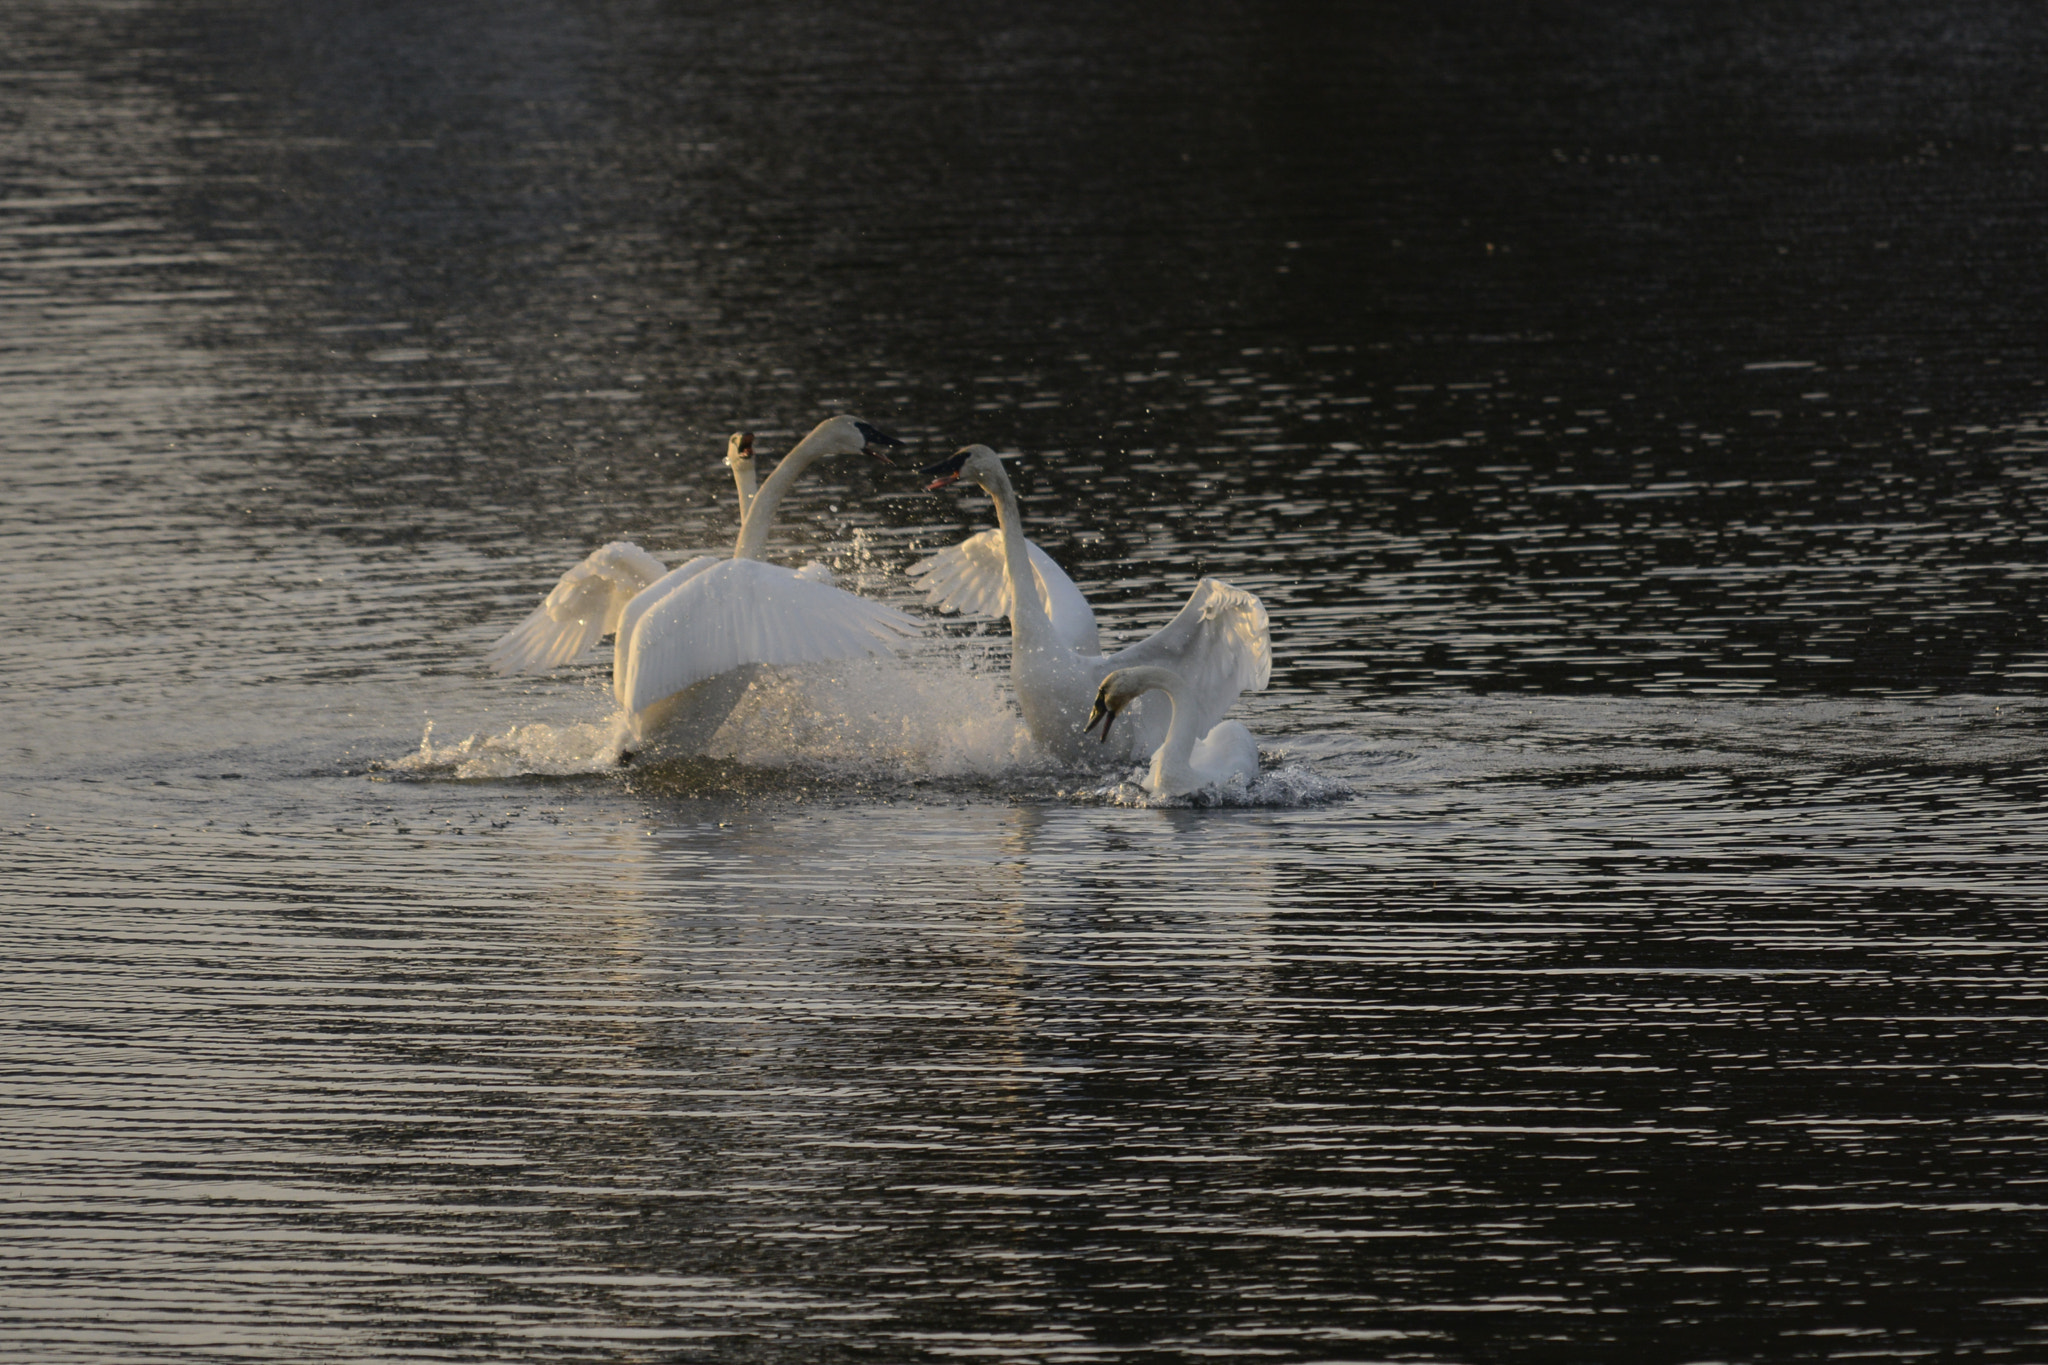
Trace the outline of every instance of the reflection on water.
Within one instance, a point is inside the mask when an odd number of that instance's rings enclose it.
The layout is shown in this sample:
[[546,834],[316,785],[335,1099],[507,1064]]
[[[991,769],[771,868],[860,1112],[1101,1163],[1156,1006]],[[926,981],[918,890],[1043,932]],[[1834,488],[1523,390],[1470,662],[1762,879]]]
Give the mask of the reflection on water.
[[[55,1357],[251,1347],[319,1356],[439,1350],[563,1359],[640,1346],[797,1358],[825,1343],[896,1357],[995,1350],[1010,1358],[1322,1351],[1375,1340],[1428,1359],[1520,1354],[1533,1336],[1648,1351],[1680,1327],[1709,1353],[1830,1330],[1901,1355],[1935,1322],[2002,1339],[2038,1320],[2023,1302],[2040,1246],[2041,1000],[2038,716],[1758,704],[1738,725],[1710,710],[1685,747],[1657,745],[1687,718],[1634,701],[1457,706],[1472,734],[1441,740],[1449,707],[1386,715],[1347,769],[1372,789],[1351,806],[1274,812],[1137,811],[813,787],[733,798],[635,795],[614,785],[271,784],[292,811],[267,818],[192,781],[9,833],[10,867],[43,893],[9,918],[17,1098],[8,1125],[11,1338]],[[107,816],[132,810],[162,827],[116,833]]]
[[[1592,1359],[2025,1358],[2042,1329],[2043,1045],[2043,400],[2038,360],[2041,89],[1998,20],[1819,5],[1791,18],[1511,15],[1456,30],[1414,7],[949,12],[703,7],[94,5],[27,0],[0,11],[0,624],[0,868],[8,1093],[0,1112],[0,1350],[29,1359]],[[594,544],[625,535],[667,555],[731,541],[723,433],[748,425],[768,452],[848,408],[941,452],[970,439],[1016,449],[1025,516],[1125,639],[1163,624],[1203,572],[1258,590],[1275,621],[1275,684],[1240,707],[1289,792],[1352,797],[1228,809],[1126,809],[1034,754],[1007,704],[1004,631],[955,622],[905,660],[766,677],[708,759],[643,770],[612,765],[605,660],[518,682],[485,674],[481,652]],[[928,497],[902,472],[825,470],[792,500],[774,554],[828,559],[864,592],[911,604],[903,565],[991,520],[980,500]]]

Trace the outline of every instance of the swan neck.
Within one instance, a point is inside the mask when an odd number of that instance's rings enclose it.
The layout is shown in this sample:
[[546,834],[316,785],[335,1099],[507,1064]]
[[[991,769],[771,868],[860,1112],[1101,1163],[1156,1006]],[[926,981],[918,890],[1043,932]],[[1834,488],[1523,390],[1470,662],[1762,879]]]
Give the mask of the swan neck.
[[1013,635],[1037,639],[1050,632],[1050,624],[1038,593],[1014,488],[1003,470],[998,465],[985,480],[978,480],[994,502],[1004,551],[1006,572],[1011,590],[1011,616]]
[[1153,679],[1154,689],[1165,694],[1170,710],[1170,723],[1154,759],[1155,779],[1166,767],[1185,772],[1188,768],[1195,743],[1199,736],[1195,733],[1196,713],[1194,708],[1183,704],[1181,677],[1162,668]]
[[779,503],[791,487],[810,465],[823,454],[824,446],[808,437],[787,453],[747,504],[733,554],[734,559],[760,559]]
[[755,497],[757,484],[756,473],[753,463],[749,461],[733,466],[733,473],[738,493],[738,505],[742,528]]

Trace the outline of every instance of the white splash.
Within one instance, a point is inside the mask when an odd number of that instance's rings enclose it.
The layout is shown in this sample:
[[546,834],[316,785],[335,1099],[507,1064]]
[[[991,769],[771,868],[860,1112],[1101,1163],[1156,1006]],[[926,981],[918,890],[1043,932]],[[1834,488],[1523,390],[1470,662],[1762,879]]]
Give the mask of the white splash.
[[1048,759],[1033,742],[997,677],[921,667],[899,660],[869,659],[769,673],[754,683],[712,743],[710,755],[760,767],[806,766],[916,777],[994,777],[1048,768]]
[[1226,783],[1170,797],[1155,796],[1138,783],[1146,769],[1137,768],[1126,778],[1101,787],[1061,791],[1058,795],[1075,803],[1147,808],[1273,807],[1286,808],[1325,804],[1355,795],[1354,787],[1341,779],[1325,776],[1300,763],[1287,763],[1263,769],[1255,780],[1247,782],[1239,775]]
[[[1003,778],[1054,771],[1051,761],[1033,742],[998,675],[960,670],[957,661],[868,659],[765,671],[752,683],[703,756],[766,769],[798,767],[861,778]],[[623,712],[614,712],[602,720],[554,725],[537,722],[494,735],[471,735],[458,743],[436,744],[430,721],[416,751],[382,766],[385,770],[464,780],[601,774],[616,771],[629,754],[635,767],[667,764],[687,756],[664,753],[658,738],[646,745],[631,743]]]
[[538,723],[519,726],[501,735],[483,736],[472,734],[460,742],[438,745],[432,741],[434,722],[428,721],[417,751],[381,766],[386,770],[467,780],[505,779],[528,776],[572,776],[611,771],[618,765],[621,724],[614,720],[601,723],[573,723],[560,726]]

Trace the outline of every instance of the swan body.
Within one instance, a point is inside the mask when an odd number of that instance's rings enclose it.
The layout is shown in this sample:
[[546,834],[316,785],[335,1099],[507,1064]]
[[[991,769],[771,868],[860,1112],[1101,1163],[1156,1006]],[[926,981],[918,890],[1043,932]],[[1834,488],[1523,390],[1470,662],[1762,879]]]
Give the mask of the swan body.
[[1197,738],[1192,710],[1181,703],[1187,694],[1186,680],[1169,667],[1137,666],[1111,672],[1099,685],[1086,726],[1091,732],[1099,720],[1104,742],[1117,715],[1145,692],[1162,691],[1168,699],[1172,719],[1161,742],[1153,753],[1144,787],[1155,795],[1169,797],[1240,781],[1248,785],[1259,776],[1258,743],[1245,726],[1234,720],[1220,720]]
[[[1265,688],[1271,669],[1270,630],[1266,612],[1255,595],[1216,579],[1202,578],[1176,618],[1151,636],[1110,655],[1075,648],[1072,627],[1057,627],[1046,606],[1047,590],[1005,593],[1012,629],[1012,681],[1019,707],[1034,738],[1061,760],[1074,763],[1153,752],[1164,740],[1172,716],[1184,713],[1198,736],[1215,725],[1243,691]],[[994,499],[1007,583],[1041,583],[1022,526],[1015,492],[994,451],[975,444],[926,469],[935,490],[966,476]],[[1181,690],[1168,707],[1133,702],[1132,723],[1105,741],[1109,752],[1084,744],[1085,721],[1102,680],[1113,672],[1141,665],[1173,668]]]
[[920,628],[901,611],[837,589],[821,563],[792,571],[759,558],[780,500],[811,463],[830,456],[866,452],[886,460],[880,448],[900,443],[863,421],[840,415],[820,424],[787,454],[767,480],[754,488],[751,436],[740,432],[729,440],[727,462],[733,469],[744,511],[732,558],[704,554],[666,572],[653,556],[626,542],[608,544],[566,574],[535,612],[491,648],[486,659],[500,673],[536,671],[568,661],[606,633],[614,634],[613,689],[633,740],[647,739],[657,732],[684,752],[703,748],[761,668],[886,653]]

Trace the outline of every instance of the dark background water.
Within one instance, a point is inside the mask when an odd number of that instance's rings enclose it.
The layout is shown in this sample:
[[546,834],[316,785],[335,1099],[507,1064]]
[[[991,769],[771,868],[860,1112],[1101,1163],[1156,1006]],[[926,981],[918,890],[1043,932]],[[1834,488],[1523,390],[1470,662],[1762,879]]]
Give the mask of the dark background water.
[[1376,6],[877,8],[866,7],[184,5],[110,13],[98,63],[125,67],[180,108],[204,172],[146,196],[197,243],[244,265],[243,288],[289,269],[230,330],[263,332],[316,390],[368,370],[355,456],[317,445],[294,463],[330,498],[500,510],[522,539],[586,540],[676,519],[715,474],[693,455],[737,415],[800,430],[815,412],[854,402],[943,450],[973,438],[1048,456],[1027,466],[1028,489],[1093,536],[1059,546],[1082,565],[1186,553],[1219,572],[1255,573],[1277,544],[1307,551],[1321,572],[1268,586],[1290,604],[1353,616],[1340,636],[1283,662],[1394,686],[1624,690],[1686,684],[1995,691],[2041,680],[2039,338],[2047,103],[2028,61],[2048,22],[2020,7],[1925,7]]
[[[2043,857],[2044,192],[2048,13],[2016,5],[891,5],[21,3],[0,12],[0,614],[6,1096],[0,1115],[0,1350],[25,1359],[911,1359],[1658,1360],[2039,1358],[2045,1348]],[[749,425],[770,451],[842,408],[895,428],[934,457],[970,440],[1015,450],[1031,528],[1123,630],[1160,622],[1204,571],[1258,590],[1275,621],[1275,686],[1241,707],[1270,752],[1356,786],[1351,802],[1261,811],[1106,810],[987,738],[919,747],[999,695],[1000,641],[956,633],[903,680],[816,681],[711,762],[651,778],[595,771],[577,737],[604,717],[596,666],[518,685],[482,673],[479,655],[570,562],[615,535],[667,550],[729,539],[723,434]],[[904,601],[903,563],[989,520],[980,501],[923,497],[908,474],[833,467],[792,500],[775,553],[829,556]]]

